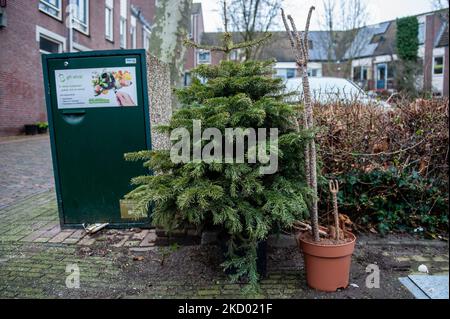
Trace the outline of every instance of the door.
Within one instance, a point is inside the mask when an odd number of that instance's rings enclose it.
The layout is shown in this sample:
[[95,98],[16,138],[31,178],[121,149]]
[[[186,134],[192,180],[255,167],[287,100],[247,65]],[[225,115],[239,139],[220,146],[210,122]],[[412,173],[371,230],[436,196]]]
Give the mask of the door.
[[386,89],[387,71],[387,66],[384,62],[383,64],[378,64],[377,67],[377,88],[378,90],[382,90]]
[[48,70],[54,141],[54,161],[56,160],[55,174],[59,185],[59,203],[65,225],[104,222],[115,224],[147,222],[148,215],[132,220],[123,220],[120,205],[122,197],[131,190],[130,178],[147,173],[139,162],[128,162],[124,160],[124,153],[148,149],[150,137],[146,123],[149,108],[145,106],[141,54],[98,57],[74,57],[48,60]]

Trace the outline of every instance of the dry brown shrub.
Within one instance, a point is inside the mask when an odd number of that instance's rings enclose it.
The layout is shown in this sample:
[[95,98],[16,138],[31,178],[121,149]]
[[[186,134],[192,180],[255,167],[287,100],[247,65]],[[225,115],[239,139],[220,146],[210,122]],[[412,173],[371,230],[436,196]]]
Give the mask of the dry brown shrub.
[[388,111],[376,106],[367,106],[356,103],[349,105],[339,104],[315,107],[318,126],[322,128],[317,136],[320,147],[319,152],[322,162],[323,174],[336,176],[354,170],[369,172],[375,169],[386,169],[393,166],[400,171],[419,171],[422,176],[448,179],[449,128],[448,124],[449,116],[448,107],[449,99],[418,100],[411,102],[403,101]]

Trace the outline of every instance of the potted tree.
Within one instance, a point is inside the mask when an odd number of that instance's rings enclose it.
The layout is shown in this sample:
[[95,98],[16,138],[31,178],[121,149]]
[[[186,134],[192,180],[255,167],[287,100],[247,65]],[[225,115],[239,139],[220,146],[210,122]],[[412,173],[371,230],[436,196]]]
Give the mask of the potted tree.
[[[191,86],[177,91],[182,108],[175,112],[168,126],[159,126],[160,131],[171,133],[172,150],[143,151],[124,155],[127,160],[145,160],[144,166],[151,169],[156,174],[136,177],[131,182],[137,187],[125,197],[134,200],[138,208],[147,209],[151,203],[153,208],[152,219],[154,225],[169,231],[192,225],[199,229],[219,229],[226,259],[222,265],[233,281],[245,279],[248,283],[247,289],[253,290],[258,287],[258,280],[265,271],[264,239],[276,229],[292,227],[295,221],[304,218],[307,211],[306,201],[310,191],[306,183],[304,168],[297,154],[302,154],[307,139],[306,133],[298,127],[295,106],[285,103],[281,92],[284,86],[281,79],[273,78],[273,61],[246,61],[242,63],[226,59],[216,66],[201,65],[193,71],[194,77]],[[207,47],[188,41],[186,43],[197,48],[219,51],[228,57],[232,50],[258,45],[270,36],[244,43],[233,44],[231,33],[225,32],[222,46]],[[268,151],[271,155],[267,158],[279,161],[276,169],[269,172],[260,169],[268,166],[262,161],[248,160],[257,153],[264,158]],[[240,132],[230,138],[230,131],[240,130],[249,134],[243,143],[239,142]],[[248,137],[254,132],[261,144],[251,146]],[[236,155],[238,147],[243,147],[245,160],[240,163]],[[202,159],[194,159],[196,147],[202,149]],[[220,153],[220,159],[206,160],[205,155],[215,154]],[[187,160],[173,160],[183,154],[187,156]],[[185,154],[178,149],[185,144]],[[226,153],[227,146],[236,152]],[[201,140],[195,140],[195,134],[202,136]],[[271,136],[274,131],[278,132],[278,137]]]
[[[345,230],[344,225],[340,225],[337,207],[337,197],[338,186],[336,182],[330,182],[330,187],[334,200],[334,216],[335,223],[334,227],[329,227],[327,233],[323,228],[319,227],[318,214],[317,169],[317,159],[314,135],[309,141],[304,151],[306,179],[308,186],[313,190],[313,198],[310,207],[310,213],[311,225],[308,231],[300,232],[297,241],[304,256],[307,280],[308,285],[313,288],[324,291],[335,291],[340,288],[346,288],[349,283],[349,277],[351,258],[355,246],[356,238],[353,234]],[[308,32],[312,13],[315,8],[311,7],[308,14],[305,30],[301,35],[297,30],[294,20],[289,14],[286,19],[283,9],[281,9],[282,19],[289,38],[292,50],[302,78],[304,110],[303,115],[303,126],[307,131],[314,132],[313,106],[310,91],[307,68],[309,57],[309,49]]]

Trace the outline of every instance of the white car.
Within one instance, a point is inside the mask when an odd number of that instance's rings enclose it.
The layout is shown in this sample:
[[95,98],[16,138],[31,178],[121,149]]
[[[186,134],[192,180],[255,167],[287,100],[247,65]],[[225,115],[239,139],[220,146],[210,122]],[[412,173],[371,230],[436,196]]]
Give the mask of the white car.
[[[367,105],[376,105],[385,108],[390,108],[389,104],[383,101],[379,101],[369,96],[359,87],[353,82],[344,78],[322,77],[310,77],[309,82],[313,101],[322,104],[326,104],[339,102],[347,104],[347,103],[358,102]],[[303,93],[302,78],[291,78],[285,81],[286,93],[296,92],[287,98],[288,102],[298,102]]]

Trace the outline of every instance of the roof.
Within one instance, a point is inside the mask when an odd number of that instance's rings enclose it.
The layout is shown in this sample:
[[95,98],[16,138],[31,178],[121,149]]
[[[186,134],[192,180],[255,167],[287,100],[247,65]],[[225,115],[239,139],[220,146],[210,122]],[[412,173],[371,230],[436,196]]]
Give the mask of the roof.
[[437,36],[435,44],[435,47],[448,47],[449,43],[449,27],[448,22],[442,25],[440,30]]
[[348,59],[358,57],[374,56],[379,43],[378,41],[373,41],[374,37],[380,35],[384,34],[388,29],[391,23],[392,22],[385,22],[377,24],[368,26],[359,29],[349,49],[344,53],[344,59]]
[[[273,31],[272,34],[272,38],[263,46],[258,58],[263,59],[269,59],[274,58],[280,62],[285,62],[294,61],[294,57],[292,53],[289,39],[287,33],[284,31]],[[328,48],[330,42],[330,36],[328,32],[320,31],[311,31],[309,34],[309,40],[313,42],[310,48],[310,61],[327,61],[329,57]],[[202,34],[201,44],[206,45],[219,45],[221,37],[223,36],[223,32],[207,32]],[[232,32],[233,43],[243,42],[241,33],[237,32]],[[330,54],[330,59],[335,60],[336,58],[336,53],[334,49]]]

